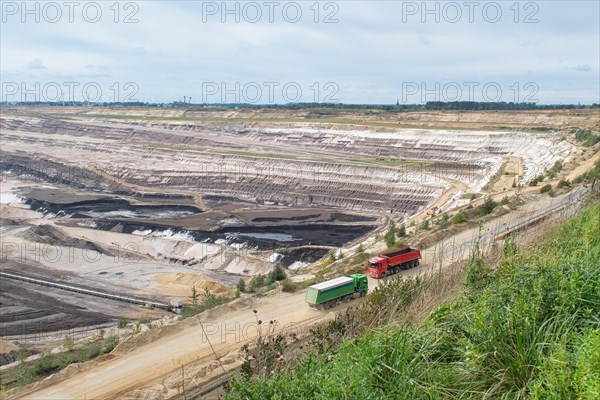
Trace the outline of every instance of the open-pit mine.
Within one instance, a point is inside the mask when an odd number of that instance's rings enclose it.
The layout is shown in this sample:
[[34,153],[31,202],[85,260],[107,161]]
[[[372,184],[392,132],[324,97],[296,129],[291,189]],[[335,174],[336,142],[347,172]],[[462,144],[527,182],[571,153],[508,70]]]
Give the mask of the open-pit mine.
[[[277,262],[284,266],[293,279],[329,253],[352,248],[381,232],[390,220],[402,223],[468,203],[468,194],[481,192],[491,179],[496,192],[523,185],[559,160],[570,160],[578,148],[557,133],[565,120],[550,113],[524,116],[519,121],[530,119],[534,125],[548,127],[537,132],[500,128],[504,124],[515,127],[508,115],[471,114],[449,121],[447,113],[425,118],[417,113],[396,117],[355,114],[323,121],[293,112],[165,108],[3,107],[0,121],[2,189],[0,226],[2,271],[167,305],[188,301],[193,287],[215,294],[233,292],[239,279],[269,273]],[[109,326],[120,318],[158,317],[169,310],[153,310],[111,299],[101,300],[6,277],[2,277],[0,336],[11,338],[75,327]],[[463,129],[469,118],[478,118],[467,126],[479,129]],[[424,120],[434,121],[434,126],[421,126]],[[492,179],[500,174],[511,179]]]

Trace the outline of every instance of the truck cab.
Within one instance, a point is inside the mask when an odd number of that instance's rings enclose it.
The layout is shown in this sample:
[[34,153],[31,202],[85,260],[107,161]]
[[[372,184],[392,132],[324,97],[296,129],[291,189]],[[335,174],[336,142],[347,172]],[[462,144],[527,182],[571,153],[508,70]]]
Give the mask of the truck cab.
[[358,292],[362,294],[368,292],[368,281],[367,276],[366,276],[362,274],[354,274],[349,276],[354,280],[354,288],[355,292]]
[[387,270],[387,265],[386,260],[382,257],[377,256],[372,258],[368,260],[368,273],[370,277],[375,278],[380,278]]

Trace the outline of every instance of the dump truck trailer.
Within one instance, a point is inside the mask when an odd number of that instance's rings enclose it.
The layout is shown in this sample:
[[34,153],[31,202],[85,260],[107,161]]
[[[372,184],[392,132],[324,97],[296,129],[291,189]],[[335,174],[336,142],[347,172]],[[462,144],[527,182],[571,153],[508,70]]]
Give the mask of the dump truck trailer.
[[421,255],[420,250],[412,248],[408,246],[407,246],[382,253],[375,257],[371,258],[368,262],[368,275],[374,278],[382,278],[386,276],[398,273],[401,270],[415,267],[419,265]]
[[347,301],[362,296],[368,292],[368,281],[366,276],[362,274],[354,274],[349,276],[340,277],[308,287],[305,299],[309,306],[318,309],[323,309],[333,307],[340,301]]

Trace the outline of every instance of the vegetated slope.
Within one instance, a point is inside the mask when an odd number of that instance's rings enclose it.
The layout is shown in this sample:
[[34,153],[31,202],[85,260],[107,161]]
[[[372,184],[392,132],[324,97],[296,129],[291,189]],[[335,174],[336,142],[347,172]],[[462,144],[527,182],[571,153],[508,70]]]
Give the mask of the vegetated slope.
[[266,378],[240,379],[232,381],[232,390],[225,399],[441,399],[450,398],[473,399],[491,398],[574,399],[600,399],[600,203],[596,205],[560,227],[542,244],[530,249],[518,249],[513,240],[506,241],[503,260],[493,270],[474,254],[468,268],[465,291],[459,297],[440,306],[421,324],[393,324],[369,331],[360,338],[343,342],[334,352],[306,355],[294,367],[277,372]]

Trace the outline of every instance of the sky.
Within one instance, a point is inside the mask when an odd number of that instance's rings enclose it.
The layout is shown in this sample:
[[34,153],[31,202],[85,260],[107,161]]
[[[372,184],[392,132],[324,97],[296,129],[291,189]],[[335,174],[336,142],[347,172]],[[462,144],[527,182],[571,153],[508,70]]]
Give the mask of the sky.
[[185,100],[194,103],[227,103],[282,104],[292,102],[332,102],[370,104],[419,104],[428,101],[507,101],[546,104],[600,104],[600,1],[313,1],[266,1],[1,1],[0,61],[1,101],[136,101],[166,103]]

